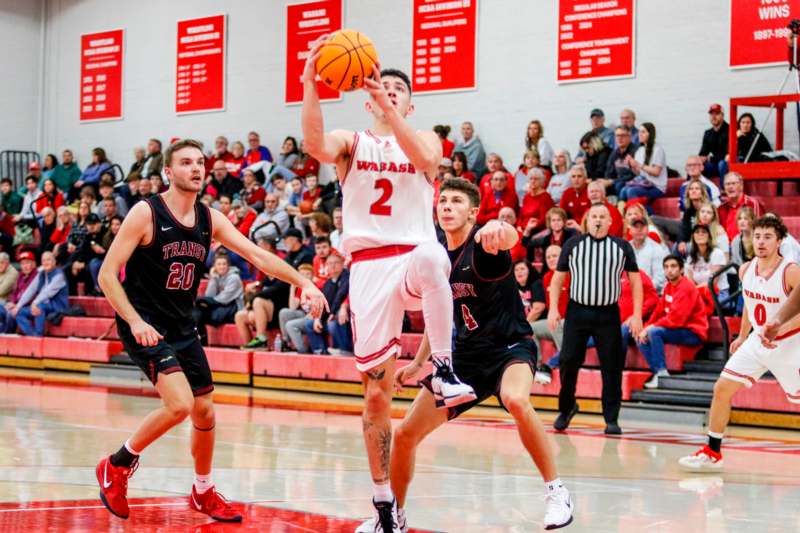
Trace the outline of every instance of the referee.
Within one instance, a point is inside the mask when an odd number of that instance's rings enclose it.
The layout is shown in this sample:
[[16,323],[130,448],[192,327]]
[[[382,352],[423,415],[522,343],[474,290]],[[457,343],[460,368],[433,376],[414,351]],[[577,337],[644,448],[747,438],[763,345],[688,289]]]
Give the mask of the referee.
[[564,333],[559,363],[561,386],[559,397],[559,414],[553,426],[558,431],[565,430],[578,410],[575,393],[579,371],[584,362],[588,340],[593,338],[600,359],[602,379],[602,404],[607,434],[621,434],[618,419],[622,394],[621,385],[626,351],[623,345],[618,301],[621,293],[621,276],[623,271],[627,272],[631,286],[634,308],[629,325],[634,338],[642,328],[642,284],[633,249],[627,241],[608,235],[611,222],[610,213],[606,205],[597,203],[591,206],[586,216],[588,231],[583,236],[571,238],[563,247],[549,290],[551,304],[548,316],[548,325],[553,332],[561,319],[558,303],[566,273],[570,273],[569,299],[564,325]]

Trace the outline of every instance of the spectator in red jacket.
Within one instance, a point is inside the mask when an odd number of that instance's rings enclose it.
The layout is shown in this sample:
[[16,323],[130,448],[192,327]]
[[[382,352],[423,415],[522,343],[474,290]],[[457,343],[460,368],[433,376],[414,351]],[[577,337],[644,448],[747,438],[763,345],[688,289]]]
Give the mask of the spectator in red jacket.
[[477,178],[474,173],[468,170],[468,165],[466,155],[462,152],[453,152],[452,165],[454,176],[469,181],[474,184],[476,184]]
[[260,135],[254,131],[248,132],[248,143],[249,147],[245,155],[246,161],[246,166],[250,166],[262,161],[271,162],[273,158],[268,148],[260,144]]
[[518,199],[513,188],[508,185],[509,176],[504,170],[497,170],[492,177],[491,182],[491,189],[486,193],[482,193],[481,203],[477,217],[477,224],[482,225],[493,219],[497,219],[500,211],[504,207],[511,207],[515,213],[518,211]]
[[511,191],[515,191],[515,181],[513,176],[505,167],[502,157],[496,153],[490,153],[487,158],[486,162],[487,166],[487,172],[481,178],[479,186],[480,190],[482,196],[488,193],[492,188],[492,182],[495,172],[502,171],[506,174],[509,187]]
[[707,339],[708,323],[704,302],[695,284],[683,275],[683,259],[676,255],[668,255],[663,262],[667,283],[664,289],[664,293],[652,315],[643,328],[637,340],[637,345],[647,361],[653,374],[652,378],[644,385],[648,388],[657,388],[659,377],[669,376],[665,363],[664,344],[696,346],[702,344]]
[[291,170],[294,175],[304,178],[310,175],[318,175],[320,167],[319,161],[315,159],[308,154],[304,152],[304,144],[302,140],[300,143],[300,148],[298,156],[293,165]]
[[331,246],[331,242],[328,236],[322,235],[316,237],[314,242],[315,254],[313,261],[313,275],[312,280],[318,288],[322,288],[330,277],[327,265],[327,259],[332,254],[341,255]]
[[266,190],[257,182],[255,174],[252,170],[246,168],[243,172],[243,188],[240,192],[240,197],[247,205],[256,210],[262,210],[264,207],[264,203],[266,196]]
[[233,159],[233,154],[228,151],[228,139],[224,136],[218,136],[215,140],[215,147],[213,153],[205,159],[206,173],[208,175],[214,167],[214,163],[219,160],[226,164]]
[[568,217],[567,227],[576,230],[580,230],[580,222],[585,214],[591,206],[587,191],[588,177],[586,170],[582,165],[574,165],[570,170],[570,177],[571,187],[567,188],[562,195],[559,206],[567,213]]
[[522,232],[517,223],[517,218],[514,210],[510,207],[504,207],[499,211],[498,220],[505,222],[513,226],[517,230],[518,236],[517,243],[509,251],[513,262],[526,259],[527,249],[522,244]]
[[257,217],[256,211],[248,206],[243,204],[241,200],[234,200],[232,203],[232,212],[234,216],[233,222],[237,229],[245,236],[249,235],[250,230]]
[[452,158],[452,156],[455,145],[452,141],[448,139],[451,128],[449,125],[436,125],[433,129],[440,139],[442,144],[443,153],[443,157],[448,159]]
[[65,205],[65,201],[62,193],[58,191],[55,183],[51,178],[47,178],[43,181],[42,192],[34,203],[34,209],[37,214],[40,214],[45,207],[50,207],[54,210],[56,210],[63,205]]
[[607,201],[606,196],[606,189],[600,180],[589,182],[587,189],[587,194],[591,205],[599,203],[605,205],[608,209],[611,219],[611,225],[609,231],[609,235],[617,237],[623,237],[623,231],[624,227],[623,218],[618,208]]
[[764,208],[760,202],[744,193],[744,184],[742,176],[735,172],[729,172],[724,179],[724,187],[727,201],[718,207],[719,222],[727,232],[728,236],[731,241],[738,235],[737,215],[740,208],[747,206],[753,209],[755,216],[758,217],[764,213]]
[[545,172],[536,166],[528,171],[527,180],[528,178],[527,191],[522,198],[521,202],[519,222],[519,226],[525,230],[528,234],[537,233],[545,229],[546,223],[546,215],[550,208],[554,207],[554,202],[552,198],[545,188]]
[[247,161],[245,157],[245,150],[244,145],[239,141],[237,141],[232,144],[231,152],[231,156],[227,162],[226,160],[226,166],[228,173],[236,178],[241,178],[241,172],[247,165]]

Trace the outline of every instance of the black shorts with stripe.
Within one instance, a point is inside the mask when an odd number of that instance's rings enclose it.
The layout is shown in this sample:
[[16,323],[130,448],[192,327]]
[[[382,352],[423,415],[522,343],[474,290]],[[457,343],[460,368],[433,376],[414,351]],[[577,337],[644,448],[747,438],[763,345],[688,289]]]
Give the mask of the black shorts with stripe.
[[[505,370],[510,366],[516,364],[527,364],[530,368],[533,376],[536,368],[537,358],[536,346],[531,338],[525,338],[507,345],[503,346],[495,352],[467,353],[457,351],[453,352],[453,363],[454,371],[461,381],[473,387],[477,397],[476,400],[448,408],[448,419],[453,419],[490,397],[494,395],[502,407],[502,401],[500,397],[500,387]],[[422,380],[420,384],[430,391],[432,374]]]
[[116,320],[118,333],[124,347],[132,361],[142,370],[151,382],[155,385],[159,374],[168,374],[176,372],[184,372],[194,396],[200,396],[212,392],[214,388],[210,367],[199,337],[196,332],[191,336],[173,334],[167,329],[143,316],[144,320],[151,325],[164,337],[154,346],[143,346],[137,343],[127,323],[117,315]]

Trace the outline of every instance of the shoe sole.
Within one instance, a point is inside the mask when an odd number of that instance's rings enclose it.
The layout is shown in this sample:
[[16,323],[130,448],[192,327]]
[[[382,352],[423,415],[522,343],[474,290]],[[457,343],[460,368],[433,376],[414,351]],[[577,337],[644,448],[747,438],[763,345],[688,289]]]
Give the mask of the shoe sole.
[[470,394],[468,395],[457,396],[449,397],[445,398],[440,396],[435,396],[435,403],[437,408],[448,408],[453,407],[476,400],[477,396],[474,394]]
[[573,522],[574,517],[572,514],[569,519],[569,520],[562,524],[553,525],[545,526],[545,530],[553,530],[563,528],[569,525]]
[[241,515],[234,518],[226,518],[216,517],[203,512],[202,510],[198,509],[190,502],[190,508],[193,510],[211,518],[216,521],[226,523],[237,523],[242,522],[243,519]]
[[111,506],[109,504],[102,490],[99,492],[99,496],[102,502],[108,511],[113,515],[121,519],[125,519],[125,520],[129,518],[129,514],[128,516],[124,516],[119,514],[113,510]]
[[720,473],[725,469],[722,467],[716,468],[694,467],[687,466],[679,463],[679,467],[682,471],[692,473]]
[[556,428],[554,423],[553,427],[554,429],[555,430],[559,432],[563,432],[567,430],[565,429],[568,429],[572,419],[579,413],[579,410],[576,404],[576,408],[573,409],[568,416],[566,420],[566,422],[563,428]]

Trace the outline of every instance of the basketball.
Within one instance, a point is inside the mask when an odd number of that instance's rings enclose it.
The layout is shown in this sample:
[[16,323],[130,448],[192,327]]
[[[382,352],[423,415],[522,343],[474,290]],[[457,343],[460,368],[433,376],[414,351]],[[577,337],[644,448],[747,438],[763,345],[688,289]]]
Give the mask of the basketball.
[[313,202],[309,200],[302,200],[299,205],[299,209],[301,214],[308,214],[312,212],[313,210]]
[[374,65],[378,60],[376,50],[370,39],[360,32],[350,29],[343,29],[332,34],[330,38],[320,49],[316,65],[317,72],[323,82],[332,89],[345,92],[356,90],[362,87],[364,78],[371,75]]

